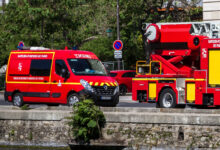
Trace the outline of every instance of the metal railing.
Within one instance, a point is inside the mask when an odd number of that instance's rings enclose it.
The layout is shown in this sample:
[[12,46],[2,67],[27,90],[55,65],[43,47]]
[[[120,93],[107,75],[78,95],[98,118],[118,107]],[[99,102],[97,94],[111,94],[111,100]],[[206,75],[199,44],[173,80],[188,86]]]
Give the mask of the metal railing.
[[[117,66],[118,67],[117,65],[118,61],[108,61],[106,62],[102,62],[105,67],[107,71],[118,70]],[[120,61],[120,65],[122,70],[124,70],[124,61],[122,61],[124,60]]]

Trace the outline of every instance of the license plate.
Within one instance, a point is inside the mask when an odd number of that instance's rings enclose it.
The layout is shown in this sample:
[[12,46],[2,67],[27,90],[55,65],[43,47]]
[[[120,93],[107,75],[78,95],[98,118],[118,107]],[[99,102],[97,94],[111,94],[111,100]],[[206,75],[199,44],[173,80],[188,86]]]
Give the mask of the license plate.
[[111,100],[111,97],[107,97],[103,96],[102,95],[101,100]]

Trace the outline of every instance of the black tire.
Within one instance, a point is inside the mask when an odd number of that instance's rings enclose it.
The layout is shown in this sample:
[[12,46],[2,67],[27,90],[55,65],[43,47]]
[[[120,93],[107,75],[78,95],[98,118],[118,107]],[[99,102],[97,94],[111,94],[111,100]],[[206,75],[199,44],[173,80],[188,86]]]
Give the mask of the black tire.
[[72,106],[81,100],[80,99],[80,98],[78,94],[77,93],[74,93],[70,94],[67,98],[67,104],[68,106]]
[[124,96],[125,94],[126,96],[127,91],[127,87],[124,85],[120,85],[119,87],[120,95]]
[[161,93],[159,97],[159,104],[161,108],[175,108],[176,106],[176,95],[174,91],[172,89],[168,88],[166,89],[164,89]]
[[23,95],[20,93],[15,93],[12,98],[13,105],[19,107],[23,106]]

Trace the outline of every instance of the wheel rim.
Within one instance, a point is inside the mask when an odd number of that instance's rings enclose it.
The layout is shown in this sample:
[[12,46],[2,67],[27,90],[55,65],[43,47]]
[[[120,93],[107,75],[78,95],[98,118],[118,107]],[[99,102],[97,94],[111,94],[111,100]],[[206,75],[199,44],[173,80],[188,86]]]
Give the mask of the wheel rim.
[[172,95],[173,94],[167,93],[163,96],[163,103],[164,107],[168,108],[172,106],[174,100]]
[[14,105],[16,106],[20,106],[21,102],[21,97],[19,96],[14,96]]
[[79,98],[76,96],[71,96],[69,99],[69,105],[71,106],[78,102],[79,102]]

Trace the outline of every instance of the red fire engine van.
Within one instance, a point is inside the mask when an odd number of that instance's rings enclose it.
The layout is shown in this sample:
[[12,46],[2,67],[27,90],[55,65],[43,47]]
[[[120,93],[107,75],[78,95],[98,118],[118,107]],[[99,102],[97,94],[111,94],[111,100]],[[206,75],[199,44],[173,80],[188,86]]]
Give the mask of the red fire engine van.
[[146,35],[148,45],[146,46],[150,57],[148,63],[146,60],[137,62],[137,74],[135,78],[133,78],[132,89],[132,96],[133,100],[143,102],[151,102],[156,103],[158,107],[169,108],[175,107],[180,104],[184,104],[208,106],[220,106],[220,73],[219,69],[220,63],[220,23],[211,22],[213,23],[205,22],[195,22],[193,23],[168,23],[146,24]]
[[119,89],[115,80],[107,76],[106,70],[101,62],[94,53],[86,51],[72,50],[13,50],[10,54],[6,75],[5,100],[12,102],[16,106],[22,106],[23,103],[28,103],[32,102],[37,103],[51,103],[72,105],[77,102],[83,97],[91,97],[97,105],[101,105],[116,106],[119,101]]

